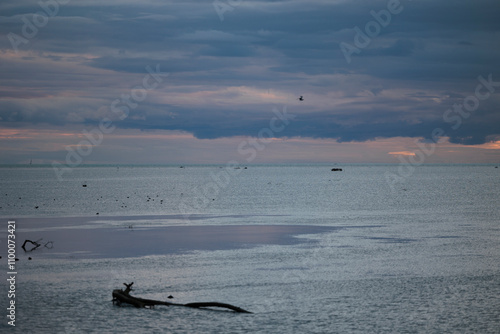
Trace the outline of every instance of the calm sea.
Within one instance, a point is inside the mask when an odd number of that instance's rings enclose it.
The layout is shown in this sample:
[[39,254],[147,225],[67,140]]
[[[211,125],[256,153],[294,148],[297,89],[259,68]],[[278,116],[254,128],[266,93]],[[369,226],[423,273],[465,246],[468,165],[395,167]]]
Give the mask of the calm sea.
[[[4,272],[0,285],[2,308],[0,332],[52,333],[499,333],[500,326],[500,169],[492,165],[453,165],[421,166],[392,184],[390,175],[398,175],[398,165],[235,166],[97,166],[74,168],[59,180],[51,167],[0,167],[0,215],[4,228],[0,232],[0,270]],[[112,306],[111,291],[133,281],[136,296],[164,300],[172,294],[175,302],[217,301],[232,304],[254,312],[250,314],[160,306],[152,310]],[[8,325],[7,248],[7,220],[16,220],[16,254],[20,259],[16,264],[16,327]],[[20,247],[25,238],[54,242],[26,254]],[[344,170],[332,173],[333,166]]]

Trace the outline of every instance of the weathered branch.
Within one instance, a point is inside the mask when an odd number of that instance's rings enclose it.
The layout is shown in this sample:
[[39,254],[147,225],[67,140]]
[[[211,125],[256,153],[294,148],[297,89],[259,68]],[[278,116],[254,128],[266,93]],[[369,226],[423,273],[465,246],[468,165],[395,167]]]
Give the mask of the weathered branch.
[[193,308],[214,307],[227,308],[239,313],[252,313],[243,309],[229,304],[216,302],[195,302],[193,303],[184,304],[184,306]]
[[[43,245],[41,243],[38,243],[43,239],[36,240],[38,241],[33,241],[26,239],[23,244],[22,247],[25,252],[31,252]],[[50,249],[53,247],[53,243],[52,241],[48,241],[48,242],[44,244],[45,247],[49,249]],[[27,243],[30,243],[34,246],[26,250],[26,245]]]
[[[41,240],[42,239],[35,241],[28,240],[26,239],[23,244],[22,247],[25,252],[30,252],[36,249],[41,246],[41,244],[37,242]],[[34,246],[28,250],[25,247],[28,242],[32,244]]]
[[183,304],[173,303],[164,301],[160,301],[149,299],[140,298],[131,296],[129,293],[132,289],[133,282],[129,284],[123,283],[126,287],[126,290],[117,289],[113,290],[112,297],[113,295],[113,303],[119,305],[126,303],[134,306],[138,308],[152,308],[156,305],[175,306],[180,306],[194,308],[216,307],[229,309],[239,313],[252,313],[236,306],[224,303],[214,302],[199,302]]
[[128,293],[132,290],[131,286],[133,285],[133,282],[129,283],[131,284],[123,283],[126,287],[126,288],[124,292],[127,294],[130,294]]

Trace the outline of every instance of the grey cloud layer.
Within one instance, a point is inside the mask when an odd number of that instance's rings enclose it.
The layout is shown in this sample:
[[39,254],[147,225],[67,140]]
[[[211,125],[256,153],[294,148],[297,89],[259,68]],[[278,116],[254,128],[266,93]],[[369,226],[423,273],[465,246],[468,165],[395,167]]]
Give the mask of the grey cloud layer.
[[[388,1],[242,1],[240,5],[225,13],[221,22],[210,1],[100,1],[71,1],[66,5],[60,5],[58,15],[52,18],[27,45],[19,45],[20,53],[14,55],[7,35],[11,32],[21,35],[22,17],[41,10],[36,1],[3,1],[1,5],[0,50],[2,57],[0,91],[0,124],[5,127],[38,124],[61,125],[69,123],[94,124],[103,117],[103,108],[140,81],[146,65],[160,64],[163,71],[172,74],[159,90],[168,97],[176,93],[190,97],[201,91],[210,91],[227,100],[223,103],[170,102],[147,99],[124,120],[115,124],[119,127],[145,129],[171,129],[189,131],[199,138],[213,138],[256,134],[268,121],[272,107],[280,103],[260,99],[258,93],[251,102],[236,93],[222,93],[226,87],[248,87],[260,91],[273,90],[291,96],[287,102],[297,117],[281,135],[291,137],[335,138],[341,141],[364,141],[382,137],[428,137],[437,126],[445,129],[452,142],[468,144],[483,143],[499,135],[498,94],[481,103],[479,109],[456,130],[443,121],[443,113],[455,103],[474,93],[478,76],[492,74],[495,81],[500,81],[499,60],[500,3],[496,1],[415,1],[401,0],[402,12],[393,16],[390,23],[348,64],[338,45],[342,42],[353,44],[355,25],[362,29],[373,18],[369,13],[387,8]],[[294,95],[306,95],[306,103],[296,102]]]

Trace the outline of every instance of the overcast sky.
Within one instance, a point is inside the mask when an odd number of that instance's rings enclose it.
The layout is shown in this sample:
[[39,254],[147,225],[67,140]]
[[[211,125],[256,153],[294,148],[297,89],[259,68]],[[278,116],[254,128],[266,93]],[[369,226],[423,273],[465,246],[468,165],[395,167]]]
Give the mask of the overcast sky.
[[[425,163],[500,163],[500,2],[496,0],[289,0],[258,1],[250,0],[173,0],[112,0],[48,0],[44,1],[2,0],[0,10],[0,163],[52,163],[225,163],[231,159],[245,163],[340,162],[400,162],[402,158],[417,157],[423,146],[434,149],[425,155]],[[93,135],[94,147],[88,147],[88,132]],[[71,161],[68,151],[80,156]]]

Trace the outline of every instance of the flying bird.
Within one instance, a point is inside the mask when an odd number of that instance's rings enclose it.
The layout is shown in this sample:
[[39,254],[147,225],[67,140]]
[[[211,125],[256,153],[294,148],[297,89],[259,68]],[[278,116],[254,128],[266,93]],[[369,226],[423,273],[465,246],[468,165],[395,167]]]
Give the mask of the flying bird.
[[304,101],[303,95],[302,97],[301,95],[298,99],[298,100],[303,101]]

